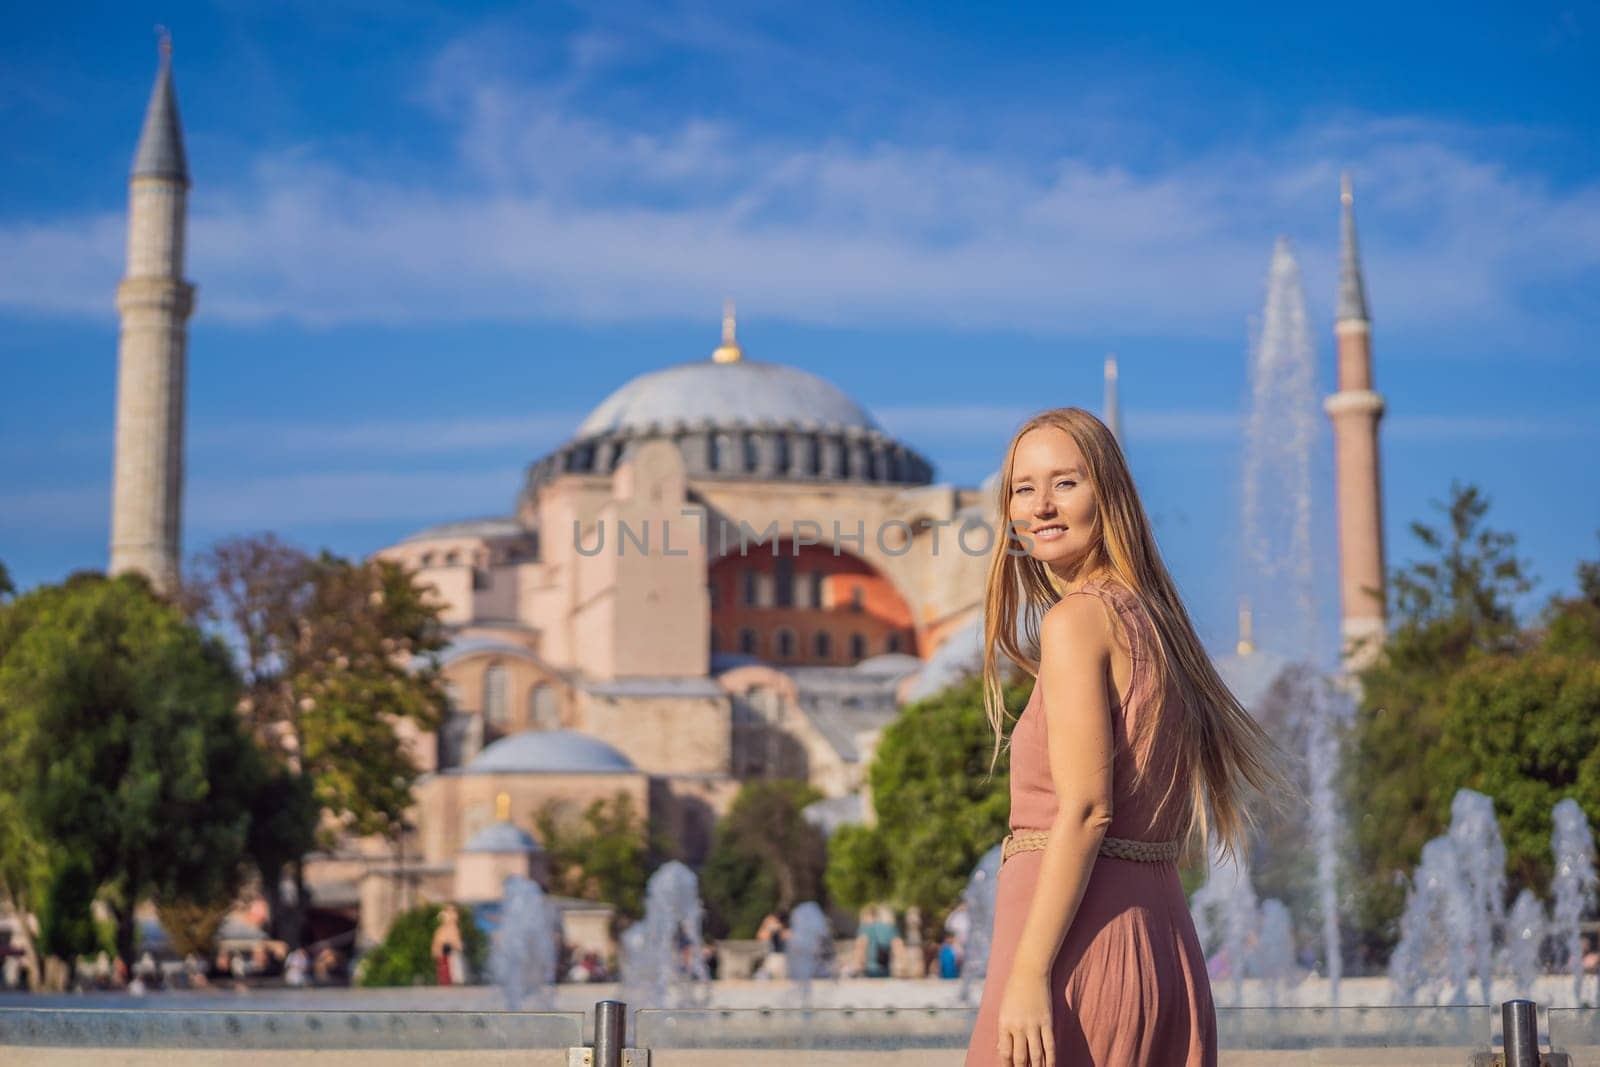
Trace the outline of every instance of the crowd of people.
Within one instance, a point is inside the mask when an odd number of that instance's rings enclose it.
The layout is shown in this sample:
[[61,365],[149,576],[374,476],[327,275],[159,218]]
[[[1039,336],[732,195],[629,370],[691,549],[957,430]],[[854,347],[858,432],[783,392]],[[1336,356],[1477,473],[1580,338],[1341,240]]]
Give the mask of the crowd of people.
[[[840,977],[886,978],[891,977],[915,977],[960,978],[965,963],[972,924],[970,912],[963,901],[947,916],[939,943],[928,942],[922,937],[920,917],[916,908],[907,910],[905,934],[900,930],[893,910],[886,904],[872,904],[859,911],[857,931],[850,954],[845,959],[832,961]],[[760,979],[783,979],[788,977],[789,915],[782,909],[768,914],[758,927],[756,938],[763,950],[751,976]],[[824,948],[825,956],[832,956],[835,947],[831,941]]]

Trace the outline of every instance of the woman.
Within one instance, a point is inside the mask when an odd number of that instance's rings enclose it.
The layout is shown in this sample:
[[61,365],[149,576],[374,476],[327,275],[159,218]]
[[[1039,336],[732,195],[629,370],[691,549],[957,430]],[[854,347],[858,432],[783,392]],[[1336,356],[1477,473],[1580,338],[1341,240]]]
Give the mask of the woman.
[[[1010,736],[1011,833],[1003,849],[989,969],[966,1059],[968,1067],[1113,1065],[1117,1067],[1212,1067],[1217,1059],[1216,1021],[1205,964],[1179,879],[1177,862],[1186,844],[1204,849],[1213,835],[1225,854],[1240,855],[1249,826],[1248,793],[1277,794],[1284,786],[1272,742],[1224,685],[1206,654],[1164,565],[1117,441],[1098,419],[1079,408],[1059,408],[1034,416],[1014,434],[1000,474],[999,526],[986,588],[985,701],[998,759],[1007,715],[1001,700],[1000,653],[1037,679],[1031,696]],[[1025,634],[1016,632],[1021,607]]]

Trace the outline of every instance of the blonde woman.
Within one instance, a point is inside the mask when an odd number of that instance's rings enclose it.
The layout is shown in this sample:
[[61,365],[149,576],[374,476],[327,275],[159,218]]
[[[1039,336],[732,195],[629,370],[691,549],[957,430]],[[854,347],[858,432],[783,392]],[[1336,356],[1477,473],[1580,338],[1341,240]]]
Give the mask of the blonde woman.
[[1222,682],[1202,646],[1159,553],[1120,448],[1105,425],[1081,408],[1058,408],[1034,416],[1015,433],[1001,470],[996,544],[986,589],[985,699],[998,757],[1009,718],[1001,701],[1001,655],[1037,678],[1031,698],[1010,732],[1011,818],[999,877],[990,965],[966,1060],[967,1067],[1175,1067],[1211,1067],[1217,1060],[1216,1021],[1204,960],[1179,879],[1177,863],[1186,846],[1204,848],[1213,837],[1224,853],[1242,853],[1251,794],[1279,795],[1285,786],[1272,742]]

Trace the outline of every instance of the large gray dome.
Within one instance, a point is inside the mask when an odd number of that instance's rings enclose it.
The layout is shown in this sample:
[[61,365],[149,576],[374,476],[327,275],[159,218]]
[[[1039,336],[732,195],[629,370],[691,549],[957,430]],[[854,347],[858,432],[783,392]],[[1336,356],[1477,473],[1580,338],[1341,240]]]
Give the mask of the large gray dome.
[[588,437],[612,432],[658,428],[676,423],[704,422],[719,426],[767,422],[817,429],[852,427],[864,430],[881,429],[869,414],[839,389],[820,377],[794,367],[746,359],[729,362],[695,361],[638,376],[611,394],[579,426],[576,437]]
[[571,730],[521,732],[505,737],[484,748],[462,771],[471,774],[625,773],[637,769],[626,756],[599,738]]

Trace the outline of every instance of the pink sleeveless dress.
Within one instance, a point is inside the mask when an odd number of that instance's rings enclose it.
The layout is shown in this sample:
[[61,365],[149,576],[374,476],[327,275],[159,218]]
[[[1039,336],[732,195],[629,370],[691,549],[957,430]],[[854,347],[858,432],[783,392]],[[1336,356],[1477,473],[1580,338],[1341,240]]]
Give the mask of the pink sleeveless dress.
[[[1217,1061],[1216,1019],[1205,962],[1174,862],[1134,862],[1098,855],[1081,904],[1064,937],[1051,972],[1056,1067],[1214,1067]],[[1115,582],[1099,578],[1072,595],[1098,595],[1118,616],[1131,651],[1132,667],[1128,693],[1114,719],[1113,818],[1107,836],[1161,842],[1181,837],[1188,820],[1188,791],[1182,785],[1162,810],[1162,797],[1175,772],[1172,734],[1158,719],[1150,744],[1151,773],[1140,790],[1132,788],[1133,759],[1127,741],[1142,716],[1166,716],[1170,702],[1155,692],[1150,656],[1156,636],[1138,597]],[[1000,1067],[997,1023],[1001,1000],[1037,881],[1042,851],[1019,851],[1003,864],[999,875],[991,954],[978,1015],[965,1060],[966,1067]],[[1048,762],[1046,720],[1041,688],[1037,685],[1010,738],[1011,829],[1049,830],[1058,808]]]

